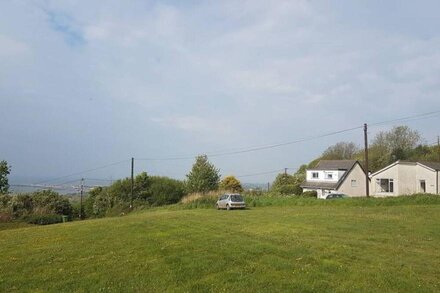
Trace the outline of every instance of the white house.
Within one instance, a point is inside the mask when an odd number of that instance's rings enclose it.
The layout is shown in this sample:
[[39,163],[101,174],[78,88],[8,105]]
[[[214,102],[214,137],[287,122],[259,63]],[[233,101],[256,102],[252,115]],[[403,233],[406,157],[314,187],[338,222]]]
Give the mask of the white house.
[[374,196],[391,196],[406,195],[418,193],[426,193],[439,194],[440,188],[440,179],[439,174],[440,166],[440,162],[416,162],[396,161],[396,162],[370,175],[370,194]]
[[318,198],[326,198],[327,194],[338,192],[343,193],[349,196],[366,196],[366,174],[360,163],[355,160],[321,160],[314,169],[306,169],[306,180],[301,185],[304,191],[316,191]]

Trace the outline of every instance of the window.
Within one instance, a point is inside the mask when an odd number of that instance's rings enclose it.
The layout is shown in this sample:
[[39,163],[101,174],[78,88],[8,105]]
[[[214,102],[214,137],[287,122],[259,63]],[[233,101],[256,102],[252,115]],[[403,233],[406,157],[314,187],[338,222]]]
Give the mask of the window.
[[357,187],[358,185],[357,184],[357,180],[351,180],[351,187]]
[[314,179],[318,179],[319,177],[319,173],[317,172],[312,172],[312,178]]
[[242,196],[237,194],[233,195],[231,195],[231,201],[234,202],[243,202],[244,200]]
[[326,179],[333,179],[333,173],[326,173]]
[[394,191],[394,180],[392,179],[376,179],[376,182],[379,188],[379,192],[393,193]]

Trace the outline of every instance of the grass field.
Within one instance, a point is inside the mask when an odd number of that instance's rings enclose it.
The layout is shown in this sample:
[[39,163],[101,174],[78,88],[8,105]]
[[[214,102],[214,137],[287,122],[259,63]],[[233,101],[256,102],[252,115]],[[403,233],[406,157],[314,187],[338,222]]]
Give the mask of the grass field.
[[374,205],[354,202],[346,204],[287,205],[259,207],[237,211],[219,211],[212,209],[160,209],[140,212],[128,216],[46,226],[18,228],[0,231],[0,292],[21,291],[52,292],[61,291],[159,291],[300,291],[429,292],[440,291],[440,203],[422,204]]

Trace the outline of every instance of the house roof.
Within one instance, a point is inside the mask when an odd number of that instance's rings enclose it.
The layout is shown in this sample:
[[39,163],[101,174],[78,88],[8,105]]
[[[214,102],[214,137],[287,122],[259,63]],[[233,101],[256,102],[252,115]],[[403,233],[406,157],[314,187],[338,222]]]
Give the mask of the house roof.
[[321,170],[319,171],[328,170],[344,170],[346,171],[337,182],[331,183],[327,182],[311,181],[304,181],[300,186],[304,188],[310,188],[333,189],[337,189],[344,181],[356,164],[358,164],[365,173],[360,163],[356,160],[321,160],[314,169],[307,169],[310,170]]
[[338,186],[340,181],[332,183],[324,182],[318,182],[304,181],[301,185],[302,188],[310,188],[329,189],[336,189]]
[[420,161],[418,162],[404,161],[399,160],[377,171],[370,175],[370,177],[372,177],[383,172],[388,169],[398,164],[404,164],[415,165],[419,164],[427,167],[436,171],[440,171],[440,162],[436,162]]
[[358,162],[355,160],[321,160],[316,166],[315,168],[309,169],[310,170],[349,170]]
[[440,171],[440,162],[433,162],[423,161],[419,161],[421,162],[417,162],[428,167],[437,171]]

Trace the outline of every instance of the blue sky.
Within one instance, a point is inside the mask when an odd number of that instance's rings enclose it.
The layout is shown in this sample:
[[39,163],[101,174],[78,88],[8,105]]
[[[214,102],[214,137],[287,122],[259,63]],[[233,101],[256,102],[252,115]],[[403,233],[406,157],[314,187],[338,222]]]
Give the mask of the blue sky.
[[[440,17],[440,1],[295,1],[105,1],[22,1],[0,1],[0,137],[0,159],[6,159],[13,166],[13,177],[48,178],[61,176],[127,159],[126,163],[88,173],[84,176],[94,178],[116,178],[129,175],[128,158],[158,158],[182,156],[283,142],[356,126],[440,109]],[[316,157],[328,146],[339,141],[362,142],[362,131],[354,131],[321,139],[268,150],[211,159],[226,174],[242,175],[298,166]],[[152,174],[183,178],[192,165],[192,160],[158,162],[138,161],[135,172],[146,171]],[[405,123],[420,132],[428,143],[434,141],[440,130],[438,117]],[[275,174],[243,178],[247,182],[270,182]],[[392,124],[370,129],[370,137],[381,130],[392,128]]]

